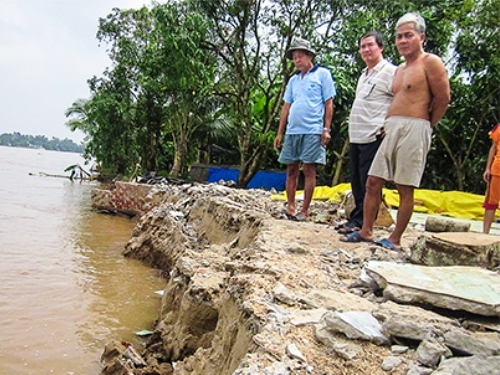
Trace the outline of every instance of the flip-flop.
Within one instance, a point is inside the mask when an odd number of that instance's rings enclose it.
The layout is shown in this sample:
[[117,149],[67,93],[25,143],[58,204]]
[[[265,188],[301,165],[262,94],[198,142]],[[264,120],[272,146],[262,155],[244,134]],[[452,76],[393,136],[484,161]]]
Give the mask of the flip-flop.
[[293,221],[298,221],[296,216],[289,213],[285,210],[284,209],[282,213],[285,215],[286,220],[287,219]]
[[398,247],[393,244],[389,239],[385,238],[375,242],[375,244],[382,247],[386,249],[395,251],[397,250],[401,250],[401,247]]
[[295,216],[295,220],[301,222],[308,221],[311,219],[305,215],[301,212],[300,212]]
[[359,227],[355,224],[351,222],[349,222],[341,228],[336,231],[340,234],[351,234],[351,233],[359,231],[361,228]]
[[348,221],[341,223],[335,226],[334,229],[334,230],[338,230],[345,227],[348,223],[349,225],[349,221]]
[[373,242],[373,240],[371,239],[366,239],[360,235],[358,231],[357,231],[347,235],[342,236],[338,239],[342,242],[353,243],[369,242]]

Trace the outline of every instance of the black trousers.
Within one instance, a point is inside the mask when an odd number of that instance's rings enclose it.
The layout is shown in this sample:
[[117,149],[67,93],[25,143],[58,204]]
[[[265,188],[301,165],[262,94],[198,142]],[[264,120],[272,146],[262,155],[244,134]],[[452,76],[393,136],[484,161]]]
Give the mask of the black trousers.
[[376,141],[365,144],[359,144],[351,143],[350,146],[351,183],[352,191],[355,203],[355,207],[350,214],[350,221],[360,227],[363,225],[363,205],[366,192],[366,182],[368,177],[368,173],[375,155],[382,141],[382,137],[378,135]]

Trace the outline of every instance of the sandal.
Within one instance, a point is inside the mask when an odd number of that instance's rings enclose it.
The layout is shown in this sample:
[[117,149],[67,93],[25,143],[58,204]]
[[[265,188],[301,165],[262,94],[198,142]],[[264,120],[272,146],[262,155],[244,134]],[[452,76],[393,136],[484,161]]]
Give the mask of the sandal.
[[341,234],[350,234],[354,232],[359,231],[361,228],[356,225],[356,224],[352,222],[348,222],[348,223],[343,226],[343,227],[338,229],[337,232]]

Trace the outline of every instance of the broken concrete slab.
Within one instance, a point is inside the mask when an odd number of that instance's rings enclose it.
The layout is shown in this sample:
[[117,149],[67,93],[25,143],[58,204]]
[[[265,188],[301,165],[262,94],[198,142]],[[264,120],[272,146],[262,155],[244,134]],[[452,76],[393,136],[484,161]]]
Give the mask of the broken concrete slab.
[[463,353],[471,355],[500,355],[500,337],[497,333],[489,332],[470,332],[464,329],[457,329],[444,333],[444,343],[449,347],[455,350],[461,351]]
[[329,329],[335,332],[339,332],[344,334],[351,339],[359,339],[371,341],[380,345],[389,344],[390,340],[381,331],[382,327],[378,321],[370,313],[358,311],[350,311],[342,313],[337,311],[325,313],[324,320]]
[[500,238],[496,236],[479,233],[465,232],[450,232],[446,233],[438,233],[431,235],[420,236],[417,240],[411,247],[410,261],[414,263],[430,266],[451,266],[455,265],[468,266],[478,266],[492,269],[496,267],[500,264]]
[[318,324],[320,323],[322,317],[328,310],[319,308],[321,309],[305,310],[293,311],[290,320],[291,324],[295,326]]
[[378,320],[382,322],[382,332],[387,336],[393,336],[417,340],[423,340],[428,337],[439,336],[443,336],[445,332],[460,328],[458,324],[455,320],[445,317],[431,311],[426,310],[419,307],[408,305],[400,305],[391,301],[387,301],[379,305],[380,306],[372,313]]
[[351,310],[371,312],[376,308],[376,304],[354,294],[342,291],[337,291],[329,289],[315,289],[310,292],[302,295],[297,299],[302,303],[312,308],[325,308],[329,310]]
[[427,303],[435,306],[453,310],[461,310],[486,316],[500,316],[500,275],[494,272],[474,267],[455,266],[451,267],[428,267],[410,264],[401,264],[390,262],[384,262],[370,261],[366,267],[368,273],[382,289],[385,297],[403,303]]
[[345,339],[343,340],[331,332],[325,322],[315,326],[315,335],[316,339],[324,345],[330,348],[340,357],[348,361],[353,360],[358,356],[362,355],[363,351],[362,347],[358,345],[353,341]]
[[500,356],[474,356],[470,357],[454,357],[443,361],[436,371],[432,372],[432,375],[486,375],[484,374],[492,375],[496,375],[500,374]]
[[381,305],[373,314],[378,320],[382,322],[382,331],[386,336],[403,338],[421,341],[431,337],[440,338],[446,346],[453,350],[469,355],[499,355],[500,343],[500,336],[494,332],[472,332],[460,326],[457,321],[418,307],[409,305],[399,305],[391,301],[387,301]]
[[415,357],[419,363],[427,367],[432,367],[436,366],[439,362],[442,356],[448,357],[452,357],[452,352],[446,346],[441,343],[434,340],[424,339],[419,345],[415,353]]

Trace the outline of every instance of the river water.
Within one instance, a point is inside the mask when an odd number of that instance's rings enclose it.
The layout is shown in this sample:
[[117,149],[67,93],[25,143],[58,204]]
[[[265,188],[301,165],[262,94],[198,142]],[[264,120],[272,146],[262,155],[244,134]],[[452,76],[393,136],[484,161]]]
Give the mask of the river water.
[[97,186],[95,182],[73,182],[65,178],[40,176],[39,172],[63,176],[65,167],[78,163],[83,166],[84,159],[79,154],[0,146],[0,375],[51,374],[74,375],[95,375],[101,371],[100,358],[105,343],[112,339],[131,342],[138,347],[145,341],[134,333],[144,329],[151,329],[158,312],[160,300],[155,291],[165,288],[165,281],[152,269],[135,260],[125,259],[121,253],[133,230],[134,223],[128,219],[95,213],[91,210],[90,191]]

